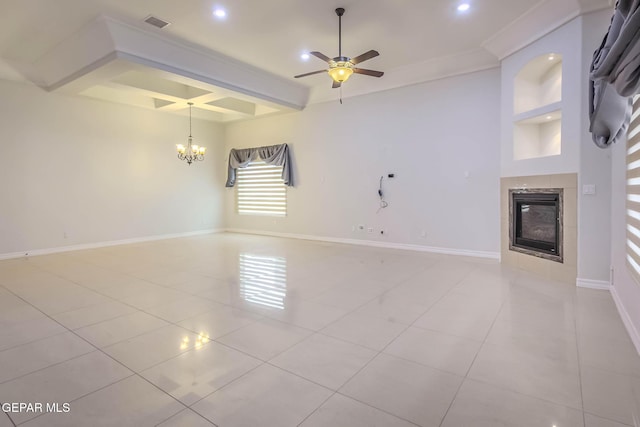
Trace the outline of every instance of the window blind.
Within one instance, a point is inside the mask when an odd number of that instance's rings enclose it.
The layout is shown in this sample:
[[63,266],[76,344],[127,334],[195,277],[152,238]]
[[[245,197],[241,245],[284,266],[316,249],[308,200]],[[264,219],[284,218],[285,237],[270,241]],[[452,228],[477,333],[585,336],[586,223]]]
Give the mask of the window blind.
[[282,166],[274,166],[268,165],[261,160],[252,162],[245,168],[238,168],[237,173],[237,210],[238,214],[255,215],[286,216],[287,198],[286,187],[282,178]]
[[627,231],[627,263],[633,275],[638,283],[640,283],[640,95],[636,95],[633,99],[633,111],[627,139],[627,184],[626,188],[627,200],[627,219],[626,223]]

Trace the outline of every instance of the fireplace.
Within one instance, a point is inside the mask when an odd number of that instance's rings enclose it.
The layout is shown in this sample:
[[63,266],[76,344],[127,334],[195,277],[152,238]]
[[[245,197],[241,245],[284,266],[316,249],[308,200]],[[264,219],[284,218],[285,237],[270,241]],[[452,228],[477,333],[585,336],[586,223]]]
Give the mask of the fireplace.
[[563,205],[563,189],[511,189],[509,193],[509,211],[510,222],[509,226],[510,250],[519,252],[562,263],[563,259],[562,223]]

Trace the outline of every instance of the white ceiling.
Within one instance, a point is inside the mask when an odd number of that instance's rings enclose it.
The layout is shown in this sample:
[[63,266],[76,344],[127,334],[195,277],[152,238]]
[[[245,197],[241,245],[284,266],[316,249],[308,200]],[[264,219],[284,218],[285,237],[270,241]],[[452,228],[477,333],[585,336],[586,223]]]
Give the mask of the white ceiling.
[[[353,57],[371,49],[379,50],[380,56],[364,63],[360,67],[386,71],[381,80],[358,74],[345,83],[344,95],[372,92],[452,74],[497,66],[505,41],[492,51],[492,43],[503,33],[513,40],[514,27],[530,28],[526,21],[529,16],[540,33],[580,13],[610,6],[610,0],[546,0],[536,3],[529,0],[468,0],[472,8],[462,15],[456,9],[461,0],[331,0],[327,1],[275,0],[268,1],[246,0],[0,0],[0,79],[27,80],[46,87],[36,65],[55,52],[64,63],[73,62],[59,53],[61,44],[74,39],[101,15],[140,29],[152,36],[185,44],[203,55],[222,54],[218,59],[227,64],[226,56],[248,65],[246,76],[234,78],[216,76],[215,68],[201,73],[177,71],[145,56],[144,45],[136,44],[136,55],[148,59],[129,67],[122,66],[100,78],[94,73],[91,85],[82,85],[75,93],[146,107],[185,112],[186,101],[193,98],[200,110],[213,113],[201,117],[219,121],[233,120],[302,107],[307,103],[331,99],[337,95],[330,87],[330,78],[323,74],[293,80],[294,75],[325,68],[323,62],[313,57],[305,62],[300,59],[301,52],[317,50],[331,57],[338,55],[338,22],[334,9],[342,6],[347,10],[343,19],[343,55]],[[306,93],[305,100],[292,102],[284,95],[280,99],[275,86]],[[149,14],[172,23],[163,31],[142,22]],[[260,84],[270,82],[271,90],[262,90],[248,75],[256,76],[261,70],[265,71]],[[215,6],[223,6],[229,14],[225,20],[218,20],[211,14]],[[79,69],[65,77],[64,85],[88,71]],[[122,37],[113,34],[108,42],[117,47]],[[519,43],[526,43],[533,35],[523,33]],[[185,85],[177,90],[175,84]]]

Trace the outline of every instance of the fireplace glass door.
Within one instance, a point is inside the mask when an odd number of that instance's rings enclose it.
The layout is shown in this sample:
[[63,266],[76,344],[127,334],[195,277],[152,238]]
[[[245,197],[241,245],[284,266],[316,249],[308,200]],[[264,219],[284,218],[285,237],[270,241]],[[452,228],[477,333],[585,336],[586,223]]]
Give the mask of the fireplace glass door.
[[523,252],[562,262],[561,245],[562,232],[561,227],[561,198],[559,193],[512,192],[511,209],[511,248]]

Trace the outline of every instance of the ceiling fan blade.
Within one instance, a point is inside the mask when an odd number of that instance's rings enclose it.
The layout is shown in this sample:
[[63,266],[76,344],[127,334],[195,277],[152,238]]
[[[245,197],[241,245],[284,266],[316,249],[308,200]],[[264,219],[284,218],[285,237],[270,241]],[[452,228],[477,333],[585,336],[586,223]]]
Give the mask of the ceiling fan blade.
[[364,53],[356,57],[351,59],[350,62],[355,65],[356,64],[360,63],[375,57],[379,56],[379,52],[378,52],[374,50],[370,50],[370,51]]
[[384,72],[371,70],[358,68],[352,68],[352,69],[354,73],[366,75],[376,77],[382,77],[384,74]]
[[331,61],[331,58],[321,53],[316,51],[313,51],[308,53],[328,63],[332,62]]
[[339,82],[333,81],[332,88],[339,88],[341,86],[341,82]]
[[327,70],[320,70],[312,72],[311,72],[299,75],[294,76],[294,78],[306,77],[307,76],[322,73],[327,72]]

